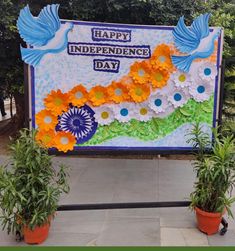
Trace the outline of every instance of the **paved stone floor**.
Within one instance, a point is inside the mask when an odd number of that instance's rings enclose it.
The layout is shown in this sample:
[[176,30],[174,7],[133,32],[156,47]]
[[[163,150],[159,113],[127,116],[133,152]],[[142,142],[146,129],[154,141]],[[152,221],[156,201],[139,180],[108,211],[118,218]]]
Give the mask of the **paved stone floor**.
[[[221,236],[217,234],[209,237],[198,231],[196,227],[194,214],[187,208],[152,208],[148,209],[125,209],[82,211],[70,211],[58,212],[55,219],[52,224],[49,237],[43,245],[48,246],[52,245],[63,246],[209,246],[235,246],[235,225],[233,220],[229,219],[229,229],[225,236]],[[116,202],[164,201],[187,200],[193,186],[194,176],[190,161],[158,159],[150,160],[102,159],[97,159],[58,157],[54,159],[55,165],[59,162],[66,163],[71,167],[70,172],[70,178],[71,190],[69,194],[61,198],[61,204]],[[23,242],[17,243],[12,235],[8,236],[5,232],[0,232],[0,246],[26,245]],[[6,156],[0,156],[0,163],[6,162]]]
[[[10,100],[8,99],[3,101],[5,102],[4,103],[5,111],[7,113],[3,118],[0,113],[0,122],[11,118],[10,113]],[[13,109],[12,111],[14,115],[16,111],[15,108],[15,104],[13,100]]]

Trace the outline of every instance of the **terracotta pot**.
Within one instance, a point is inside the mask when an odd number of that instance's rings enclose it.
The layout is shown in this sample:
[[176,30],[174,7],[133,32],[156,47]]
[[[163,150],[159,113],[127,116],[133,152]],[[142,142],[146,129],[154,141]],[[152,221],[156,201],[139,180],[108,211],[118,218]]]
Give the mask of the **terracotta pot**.
[[219,229],[219,226],[221,222],[223,213],[212,213],[204,211],[196,207],[195,207],[197,222],[199,230],[208,235],[211,235],[217,233]]
[[48,223],[44,224],[45,225],[35,227],[33,230],[30,229],[26,226],[23,227],[23,231],[24,237],[25,242],[29,244],[39,244],[46,240],[48,236],[50,225],[49,221]]

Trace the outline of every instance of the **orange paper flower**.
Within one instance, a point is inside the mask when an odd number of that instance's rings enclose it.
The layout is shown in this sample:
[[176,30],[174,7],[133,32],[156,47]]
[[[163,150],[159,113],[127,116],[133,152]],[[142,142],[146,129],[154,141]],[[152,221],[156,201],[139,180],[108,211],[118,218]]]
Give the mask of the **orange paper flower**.
[[148,85],[144,85],[137,83],[135,83],[130,86],[130,88],[129,93],[134,102],[140,102],[144,101],[149,97],[150,93],[150,86]]
[[37,113],[35,117],[36,117],[36,123],[41,130],[49,131],[50,130],[54,130],[57,123],[57,117],[50,111],[43,109],[45,110],[42,110],[38,113]]
[[134,83],[133,79],[131,78],[133,77],[128,76],[124,76],[124,78],[123,76],[119,82],[121,82],[123,84],[128,86],[129,85]]
[[164,44],[160,44],[162,45],[157,46],[153,53],[151,58],[150,61],[152,65],[157,67],[161,67],[167,70],[168,71],[172,71],[173,69],[173,65],[171,59],[171,49],[168,45]]
[[124,101],[128,101],[130,98],[129,94],[129,90],[127,86],[121,82],[111,82],[113,83],[109,86],[108,86],[107,90],[109,97],[110,101],[114,101],[115,103],[119,103]]
[[144,61],[140,62],[136,62],[130,67],[130,71],[129,75],[137,82],[143,84],[144,84],[148,83],[149,79],[149,73],[151,69],[151,66],[148,61]]
[[169,74],[165,69],[158,67],[160,68],[153,68],[152,72],[150,77],[152,85],[155,88],[161,88],[166,85],[167,81],[169,78]]
[[77,106],[79,107],[85,104],[87,100],[88,93],[86,89],[83,85],[79,84],[81,85],[79,85],[75,87],[68,93],[69,97],[69,102],[73,104],[73,106]]
[[92,104],[94,106],[99,106],[105,103],[106,102],[107,102],[108,95],[107,94],[106,88],[102,86],[98,85],[92,88],[91,89],[88,95],[89,95],[89,100]]
[[66,152],[70,150],[73,150],[74,146],[76,143],[76,139],[70,132],[66,132],[60,131],[62,132],[58,132],[54,139],[55,147],[60,151]]
[[55,132],[54,130],[44,131],[46,130],[40,130],[42,131],[38,131],[36,135],[36,139],[41,145],[42,143],[42,146],[49,148],[54,146],[54,142]]
[[52,90],[50,94],[48,94],[48,95],[44,100],[45,105],[47,109],[51,111],[52,113],[56,115],[60,115],[63,111],[66,111],[69,103],[68,96],[68,94],[65,94],[60,91],[62,90],[58,90],[56,91]]

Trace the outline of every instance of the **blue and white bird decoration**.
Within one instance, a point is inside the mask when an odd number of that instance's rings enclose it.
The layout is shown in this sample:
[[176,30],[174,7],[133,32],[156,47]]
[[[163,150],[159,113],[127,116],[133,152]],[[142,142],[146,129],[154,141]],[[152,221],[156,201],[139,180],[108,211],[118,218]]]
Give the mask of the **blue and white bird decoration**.
[[61,26],[58,14],[59,4],[48,5],[43,8],[37,17],[32,16],[28,5],[21,10],[19,17],[17,21],[17,27],[19,31],[21,38],[28,44],[33,48],[25,48],[21,47],[22,60],[28,64],[33,66],[37,66],[44,55],[48,53],[58,53],[62,51],[67,47],[68,39],[68,35],[69,31],[73,29],[73,24],[68,22]]
[[172,61],[175,66],[180,70],[185,72],[189,72],[192,63],[194,59],[201,58],[207,58],[213,53],[214,49],[214,43],[215,39],[219,36],[220,32],[220,28],[214,28],[212,32],[210,32],[209,26],[208,22],[211,14],[205,13],[207,14],[202,14],[195,19],[190,27],[186,27],[184,21],[184,17],[180,17],[179,21],[173,31],[174,42],[176,47],[180,52],[184,53],[188,53],[188,55],[180,56],[172,55]]

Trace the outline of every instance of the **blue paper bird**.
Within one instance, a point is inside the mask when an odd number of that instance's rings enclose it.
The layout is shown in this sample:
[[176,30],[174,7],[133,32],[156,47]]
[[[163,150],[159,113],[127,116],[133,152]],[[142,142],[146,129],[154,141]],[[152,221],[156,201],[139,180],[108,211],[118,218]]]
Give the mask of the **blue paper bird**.
[[34,17],[31,13],[28,5],[20,11],[19,17],[17,21],[17,27],[19,31],[21,37],[25,42],[34,48],[25,48],[21,47],[22,60],[27,63],[33,66],[37,66],[44,55],[48,53],[58,53],[62,51],[66,48],[68,41],[68,32],[73,28],[73,24],[68,22],[61,26],[60,21],[58,16],[58,12],[59,4],[51,4],[53,5],[48,5],[42,9],[38,17]]
[[187,28],[184,22],[184,17],[181,17],[173,31],[174,40],[176,47],[180,52],[185,53],[189,53],[189,55],[181,56],[172,55],[172,61],[175,66],[180,70],[185,72],[189,72],[191,64],[194,59],[201,58],[207,58],[213,53],[214,49],[214,40],[218,37],[220,32],[220,28],[214,28],[212,33],[210,32],[208,22],[211,15],[207,13],[202,15],[201,15],[194,20],[191,26]]

